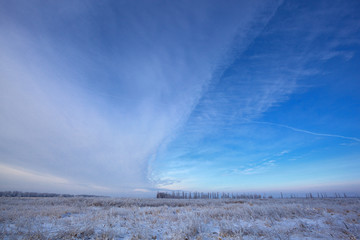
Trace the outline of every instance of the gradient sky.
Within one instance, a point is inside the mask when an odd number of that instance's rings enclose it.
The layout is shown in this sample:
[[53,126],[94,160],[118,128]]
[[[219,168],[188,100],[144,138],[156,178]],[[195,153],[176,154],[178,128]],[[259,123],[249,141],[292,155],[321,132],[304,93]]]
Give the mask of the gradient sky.
[[197,191],[266,192],[274,191],[295,192],[307,191],[340,192],[360,192],[360,1],[355,1],[157,1],[68,1],[0,0],[0,190],[98,194],[118,196],[150,195],[159,189]]

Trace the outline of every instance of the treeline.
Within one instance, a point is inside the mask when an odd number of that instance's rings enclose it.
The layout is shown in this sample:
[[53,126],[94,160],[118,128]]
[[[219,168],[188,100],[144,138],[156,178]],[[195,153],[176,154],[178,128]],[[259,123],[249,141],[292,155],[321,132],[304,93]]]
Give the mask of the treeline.
[[[305,193],[306,198],[329,198],[328,194],[324,193],[319,193],[315,194],[311,193],[307,193],[306,195]],[[347,194],[345,193],[341,194],[339,193],[335,193],[331,196],[329,197],[336,198],[348,198]],[[353,197],[355,196],[351,196],[349,197]]]
[[[195,192],[174,191],[170,192],[157,192],[156,198],[160,198],[181,199],[258,199],[262,198],[262,195],[258,194],[245,194],[231,193],[227,193],[221,192],[223,193],[215,192],[210,192],[206,193],[202,192]],[[270,199],[273,196],[269,196]]]
[[77,195],[65,194],[47,193],[28,192],[14,191],[2,191],[4,192],[0,192],[0,197],[97,197],[99,196],[91,195]]
[[202,192],[194,192],[174,191],[169,192],[157,192],[156,198],[179,199],[264,199],[269,198],[267,199],[278,198],[335,198],[358,198],[358,195],[354,195],[350,196],[345,193],[342,194],[338,193],[331,194],[321,193],[307,193],[296,195],[298,194],[285,194],[281,193],[273,197],[273,195],[259,194],[229,193],[221,192],[223,193],[215,192],[210,192],[206,193]]

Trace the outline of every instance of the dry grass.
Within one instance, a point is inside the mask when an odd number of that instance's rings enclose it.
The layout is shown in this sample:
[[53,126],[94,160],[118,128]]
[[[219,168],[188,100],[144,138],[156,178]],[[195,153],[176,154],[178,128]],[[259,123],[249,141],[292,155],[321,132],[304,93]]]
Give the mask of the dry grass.
[[360,199],[270,199],[248,200],[187,200],[165,199],[127,199],[105,198],[0,198],[0,238],[5,239],[360,239]]

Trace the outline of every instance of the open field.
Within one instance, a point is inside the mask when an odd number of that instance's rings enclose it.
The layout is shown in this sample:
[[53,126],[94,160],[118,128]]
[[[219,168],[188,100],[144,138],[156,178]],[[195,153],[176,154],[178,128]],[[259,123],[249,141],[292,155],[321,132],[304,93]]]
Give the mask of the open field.
[[360,199],[355,198],[331,199],[273,199],[241,200],[212,200],[144,199],[96,198],[13,198],[1,197],[0,202],[0,239],[353,239],[360,239]]

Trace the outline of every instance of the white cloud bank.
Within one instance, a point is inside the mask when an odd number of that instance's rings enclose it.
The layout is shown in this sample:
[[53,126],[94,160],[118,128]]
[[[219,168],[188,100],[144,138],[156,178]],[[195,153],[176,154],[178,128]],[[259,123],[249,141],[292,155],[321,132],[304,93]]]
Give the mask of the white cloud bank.
[[51,191],[114,194],[138,192],[152,187],[148,180],[148,158],[164,140],[186,119],[209,82],[231,57],[228,53],[246,46],[252,26],[262,19],[268,19],[278,3],[263,3],[256,1],[249,3],[227,2],[226,6],[213,1],[193,2],[144,2],[140,4],[129,1],[110,5],[94,1],[86,2],[59,2],[15,1],[0,3],[0,162],[1,166],[0,189],[5,190],[17,189],[21,186],[33,191]]

